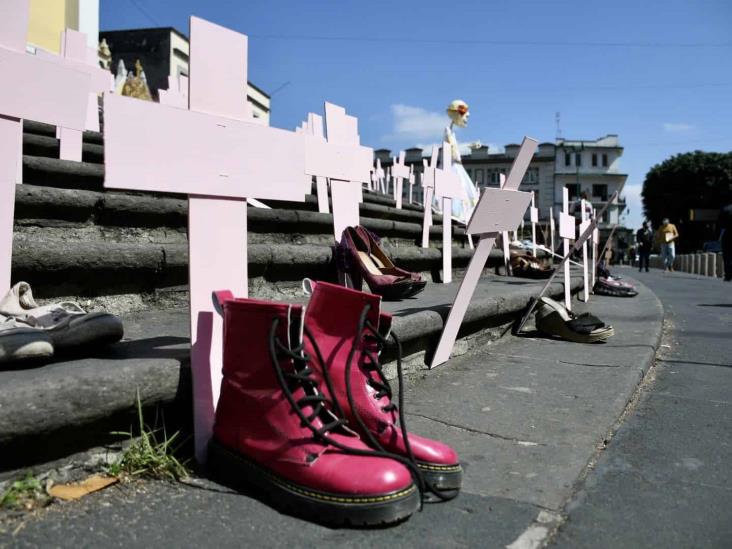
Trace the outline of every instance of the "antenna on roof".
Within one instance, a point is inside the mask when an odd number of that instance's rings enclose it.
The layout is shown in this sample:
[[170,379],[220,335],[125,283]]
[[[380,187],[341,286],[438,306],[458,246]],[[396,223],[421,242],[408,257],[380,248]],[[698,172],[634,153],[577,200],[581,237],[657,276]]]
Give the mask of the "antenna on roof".
[[555,137],[557,141],[562,138],[562,131],[560,125],[560,120],[561,116],[559,111],[556,111],[555,115],[556,127],[556,135]]

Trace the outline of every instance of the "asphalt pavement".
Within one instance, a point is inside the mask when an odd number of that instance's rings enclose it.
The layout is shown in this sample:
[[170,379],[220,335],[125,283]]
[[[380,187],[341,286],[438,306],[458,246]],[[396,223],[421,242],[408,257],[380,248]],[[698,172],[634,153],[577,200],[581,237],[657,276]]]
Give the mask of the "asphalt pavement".
[[139,482],[115,486],[74,503],[56,504],[42,511],[0,525],[0,544],[16,547],[173,547],[371,547],[391,545],[409,547],[506,547],[524,549],[554,542],[561,547],[715,547],[732,538],[730,465],[730,446],[723,436],[730,431],[730,323],[732,316],[729,285],[688,275],[652,273],[637,277],[630,270],[622,274],[646,281],[663,300],[671,329],[664,340],[655,383],[645,383],[638,402],[629,411],[628,404],[647,375],[659,348],[663,311],[656,295],[641,284],[639,296],[633,299],[594,297],[586,308],[615,326],[616,336],[604,345],[580,345],[538,337],[511,337],[454,359],[411,384],[405,393],[409,425],[412,431],[444,440],[457,448],[466,471],[462,494],[452,502],[428,505],[404,523],[389,528],[356,530],[327,528],[278,513],[258,501],[203,478],[193,478],[189,483]]
[[662,341],[652,383],[642,392],[639,401],[566,508],[568,515],[553,544],[559,548],[727,548],[732,547],[732,373],[732,283],[685,273],[665,273],[659,270],[639,274],[625,268],[619,272],[635,276],[652,288],[664,305],[667,328]]

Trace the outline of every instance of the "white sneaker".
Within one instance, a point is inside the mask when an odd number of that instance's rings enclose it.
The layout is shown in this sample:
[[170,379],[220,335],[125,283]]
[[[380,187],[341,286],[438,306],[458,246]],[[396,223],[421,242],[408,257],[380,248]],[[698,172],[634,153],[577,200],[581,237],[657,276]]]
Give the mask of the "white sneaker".
[[33,327],[26,322],[10,317],[0,315],[0,363],[4,363],[52,357],[55,351],[50,337],[44,330]]
[[0,302],[0,314],[17,318],[22,321],[28,321],[35,326],[47,332],[57,350],[86,346],[94,346],[110,344],[120,340],[123,335],[122,321],[116,316],[105,312],[88,313],[75,302],[61,302],[43,306],[39,306],[34,300],[30,285],[25,282],[17,282]]

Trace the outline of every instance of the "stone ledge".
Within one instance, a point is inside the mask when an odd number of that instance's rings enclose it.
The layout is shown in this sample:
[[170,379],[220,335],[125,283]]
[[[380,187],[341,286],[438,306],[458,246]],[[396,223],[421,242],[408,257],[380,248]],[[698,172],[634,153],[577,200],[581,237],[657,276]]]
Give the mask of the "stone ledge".
[[[28,155],[42,157],[58,158],[60,146],[57,138],[49,136],[28,133],[24,133],[23,138],[23,154]],[[82,161],[94,163],[103,163],[104,153],[104,149],[102,145],[87,142],[83,142],[82,147]]]
[[[61,457],[106,440],[112,427],[107,420],[128,421],[116,427],[122,430],[128,429],[137,389],[144,406],[164,405],[176,402],[181,415],[190,415],[191,390],[188,351],[188,318],[187,309],[134,314],[124,318],[126,334],[123,341],[88,358],[63,357],[57,362],[29,369],[0,371],[0,384],[4,389],[0,394],[0,446],[4,448],[0,471]],[[409,372],[423,369],[423,358],[434,346],[458,283],[448,285],[431,285],[418,297],[396,303],[385,303],[384,307],[396,315],[394,330],[401,340],[408,358],[406,364]],[[462,353],[483,340],[479,336],[516,318],[528,301],[540,288],[539,282],[489,276],[482,279],[469,308],[456,348]],[[562,291],[562,284],[554,284],[549,293],[556,294]],[[69,442],[65,445],[45,444],[58,438]],[[394,349],[387,349],[385,361],[393,360]],[[573,277],[573,291],[578,290],[582,281]],[[387,373],[393,373],[393,364],[387,364]]]
[[[23,132],[27,134],[32,134],[44,136],[49,136],[55,138],[56,134],[56,126],[49,124],[28,120],[23,120]],[[83,141],[95,144],[103,145],[103,135],[101,132],[85,131],[83,133]]]

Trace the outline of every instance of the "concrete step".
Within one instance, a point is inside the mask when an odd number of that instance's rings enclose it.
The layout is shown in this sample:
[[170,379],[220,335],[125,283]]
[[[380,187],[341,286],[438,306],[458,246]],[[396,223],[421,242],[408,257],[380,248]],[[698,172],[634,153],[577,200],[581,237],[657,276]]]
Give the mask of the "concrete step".
[[[25,369],[0,371],[0,442],[4,451],[0,463],[0,472],[57,458],[109,441],[112,430],[127,430],[133,422],[137,390],[145,408],[167,407],[166,420],[190,428],[191,404],[187,309],[138,313],[124,316],[125,336],[123,341],[88,357],[60,357],[54,362]],[[453,355],[460,355],[500,337],[541,286],[542,282],[485,276],[480,283],[471,302]],[[384,304],[384,308],[395,314],[394,331],[401,341],[407,378],[420,376],[441,332],[445,318],[458,286],[457,282],[448,285],[430,284],[423,294],[401,302]],[[388,377],[394,377],[395,348],[390,346],[382,356]],[[558,295],[563,291],[562,284],[553,284],[549,294]],[[581,279],[575,275],[572,280],[573,291],[579,290]],[[292,300],[303,302],[306,298],[301,294]]]
[[[51,136],[27,133],[23,134],[23,153],[26,155],[42,157],[59,158],[59,140]],[[103,164],[104,156],[104,147],[98,144],[89,142],[83,142],[82,147],[82,161],[86,162]]]
[[[56,138],[56,126],[49,124],[28,120],[23,120],[23,130],[24,134],[31,134]],[[99,145],[103,145],[103,135],[101,132],[83,131],[83,141],[86,143],[91,143]]]

